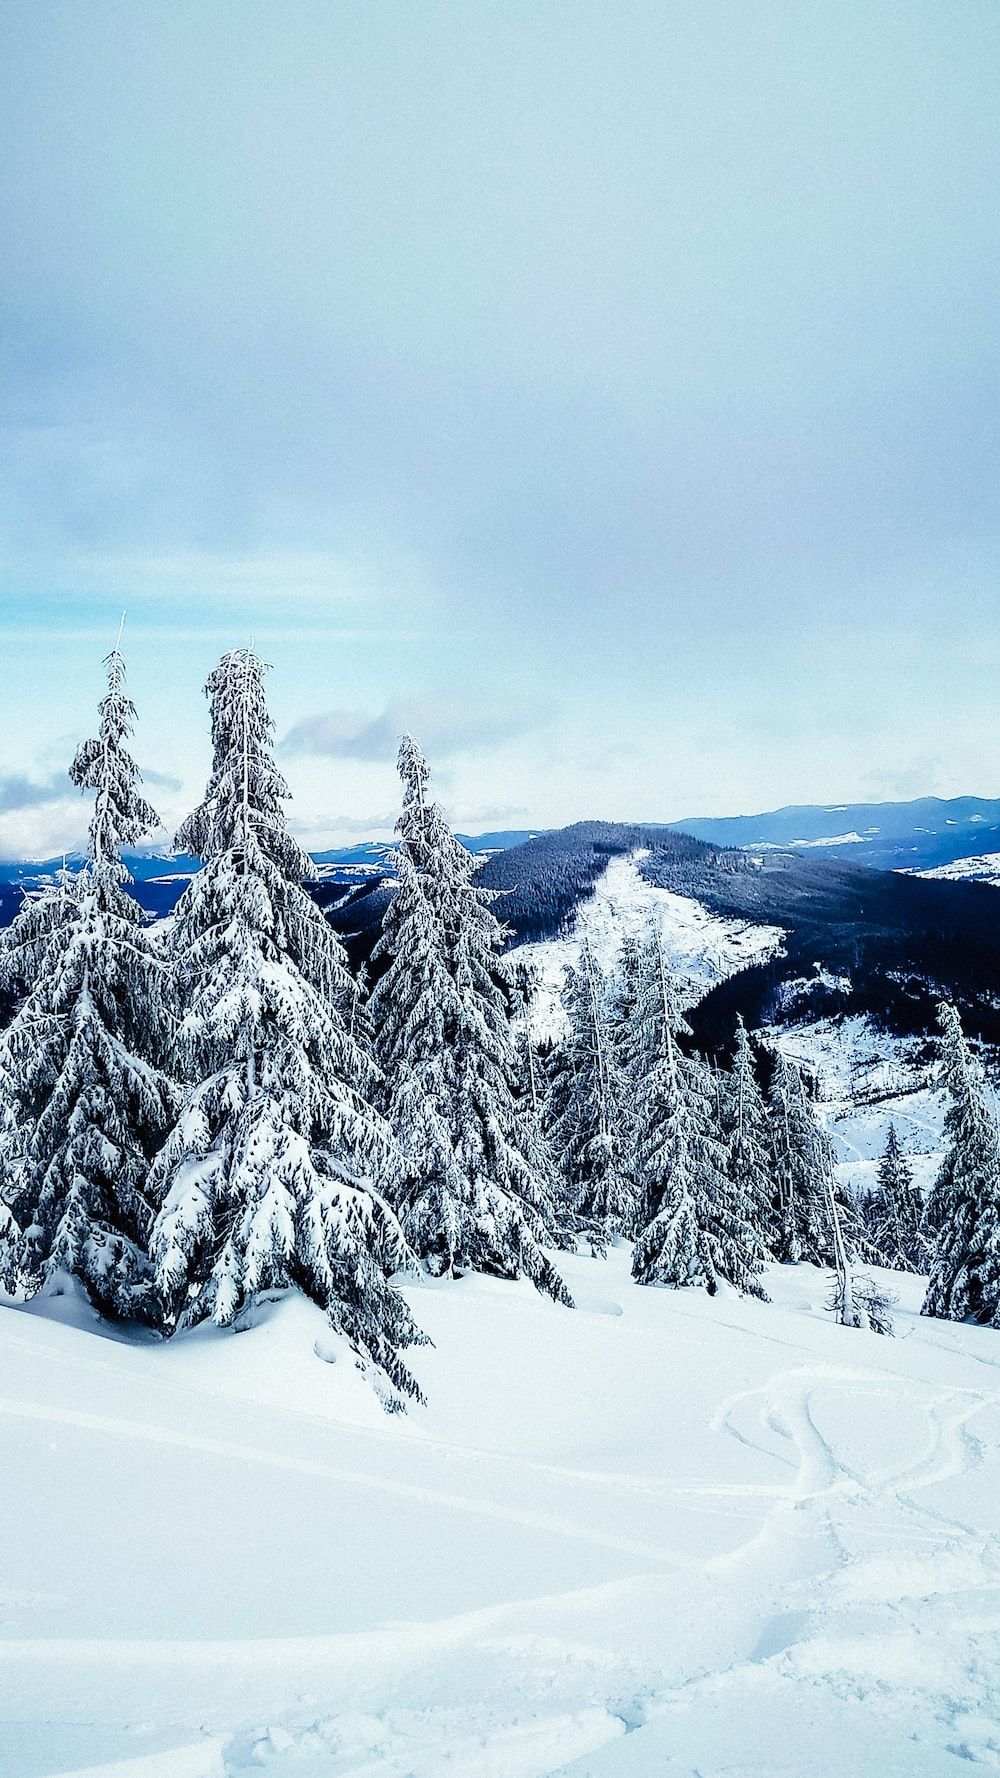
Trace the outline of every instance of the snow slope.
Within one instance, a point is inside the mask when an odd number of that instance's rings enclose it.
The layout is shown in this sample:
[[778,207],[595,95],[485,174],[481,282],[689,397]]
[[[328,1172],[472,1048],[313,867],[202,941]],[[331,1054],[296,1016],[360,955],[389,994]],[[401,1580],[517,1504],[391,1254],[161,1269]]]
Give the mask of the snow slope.
[[762,961],[779,952],[785,935],[781,928],[721,917],[710,912],[696,900],[648,883],[639,871],[639,861],[649,853],[640,849],[630,855],[612,858],[590,895],[578,906],[568,935],[519,946],[515,956],[536,971],[538,984],[531,1012],[531,1027],[537,1039],[560,1035],[565,1025],[559,997],[566,970],[576,962],[585,938],[602,967],[613,966],[625,935],[655,927],[660,931],[667,955],[689,1002],[698,999],[710,986],[754,962]]
[[977,881],[1000,887],[1000,853],[995,852],[975,856],[965,857],[931,869],[909,873],[933,879]]
[[24,1310],[0,1309],[3,1507],[0,1518],[0,1771],[8,1778],[225,1778],[256,1771],[282,1778],[618,1778],[938,1778],[1000,1766],[1000,1333],[918,1320],[919,1280],[897,1280],[906,1302],[895,1340],[836,1328],[822,1308],[827,1279],[809,1267],[771,1270],[772,1305],[635,1287],[624,1248],[601,1260],[570,1256],[563,1263],[579,1308],[563,1310],[524,1286],[477,1279],[412,1287],[415,1312],[436,1343],[414,1355],[430,1406],[387,1419],[343,1351],[334,1365],[312,1355],[324,1321],[303,1300],[287,1300],[239,1337],[202,1331],[168,1345],[129,1346]]
[[842,1179],[858,1188],[874,1183],[878,1159],[885,1147],[889,1124],[893,1123],[918,1185],[926,1191],[940,1167],[946,1099],[938,1087],[936,1063],[927,1059],[928,1044],[923,1040],[898,1037],[877,1029],[866,1016],[856,1015],[838,1019],[824,1019],[767,1027],[760,1034],[815,1077],[819,1092],[819,1109],[832,1138]]

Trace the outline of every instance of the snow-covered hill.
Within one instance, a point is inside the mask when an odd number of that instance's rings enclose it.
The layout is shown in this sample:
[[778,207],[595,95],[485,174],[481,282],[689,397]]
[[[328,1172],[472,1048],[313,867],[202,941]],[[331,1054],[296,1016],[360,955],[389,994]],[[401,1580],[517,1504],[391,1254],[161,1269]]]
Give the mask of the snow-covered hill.
[[965,796],[946,799],[930,796],[902,802],[835,805],[794,805],[757,815],[687,820],[674,824],[678,830],[722,846],[806,848],[833,858],[842,847],[856,852],[859,860],[880,869],[929,869],[960,857],[995,850],[1000,829],[1000,804],[999,800]]
[[920,1281],[897,1280],[905,1299],[895,1340],[837,1328],[822,1307],[828,1280],[810,1268],[771,1270],[772,1304],[635,1287],[621,1249],[605,1260],[565,1259],[578,1309],[560,1309],[526,1287],[478,1279],[412,1288],[411,1302],[435,1343],[414,1357],[430,1405],[387,1420],[344,1353],[333,1366],[312,1353],[326,1342],[321,1314],[293,1298],[241,1336],[200,1333],[168,1345],[130,1346],[23,1311],[0,1310],[4,1481],[0,1533],[0,1769],[7,1777],[230,1778],[254,1771],[285,1778],[844,1778],[948,1778],[1000,1764],[1000,1334],[916,1318]]
[[868,1018],[859,1016],[770,1026],[761,1034],[814,1076],[819,1090],[819,1107],[834,1144],[841,1178],[856,1189],[874,1184],[877,1160],[884,1149],[890,1123],[894,1124],[903,1151],[910,1161],[916,1183],[927,1190],[938,1170],[942,1154],[945,1099],[937,1085],[936,1068],[924,1040],[900,1038],[878,1030]]
[[981,855],[961,858],[935,868],[912,873],[926,878],[951,881],[970,881],[981,882],[1000,888],[1000,852],[992,852]]
[[695,900],[652,884],[643,877],[638,866],[647,853],[640,848],[628,856],[613,857],[591,893],[578,907],[568,935],[519,946],[516,957],[531,969],[538,983],[531,1011],[531,1026],[537,1038],[558,1035],[565,1026],[558,997],[568,968],[578,960],[585,939],[602,967],[613,968],[624,937],[654,929],[660,932],[666,952],[689,1001],[699,998],[709,987],[752,962],[766,959],[780,951],[783,935],[781,928],[719,917]]
[[[871,1183],[892,1122],[919,1184],[928,1188],[940,1164],[945,1103],[937,1087],[933,1051],[925,1038],[904,1038],[882,1031],[865,1015],[806,1020],[795,1017],[796,983],[785,986],[786,1016],[760,1033],[818,1079],[821,1111],[834,1142],[841,1178],[858,1189]],[[656,927],[691,1005],[710,988],[750,964],[779,954],[784,934],[779,927],[721,918],[695,900],[649,883],[638,868],[645,853],[613,858],[589,897],[580,904],[568,935],[520,947],[516,955],[531,964],[537,985],[531,1011],[531,1027],[537,1039],[559,1036],[565,1026],[558,996],[567,968],[577,960],[585,937],[602,967],[613,968],[625,935]],[[822,978],[828,987],[850,989],[850,981],[823,977],[823,972],[799,985],[806,999]]]

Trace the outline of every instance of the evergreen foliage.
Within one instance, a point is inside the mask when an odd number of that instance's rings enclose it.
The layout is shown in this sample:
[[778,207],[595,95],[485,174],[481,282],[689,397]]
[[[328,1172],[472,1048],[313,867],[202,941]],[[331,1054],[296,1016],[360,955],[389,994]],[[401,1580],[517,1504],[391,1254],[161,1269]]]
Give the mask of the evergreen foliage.
[[595,1251],[602,1251],[608,1242],[635,1232],[637,1210],[626,1076],[617,1053],[608,1003],[608,985],[585,938],[577,964],[567,971],[562,996],[569,1032],[552,1059],[547,1124],[550,1141],[562,1164],[566,1202],[573,1229],[589,1239]]
[[865,1204],[866,1235],[872,1256],[877,1262],[899,1270],[921,1272],[928,1270],[930,1251],[922,1226],[924,1207],[921,1195],[914,1184],[912,1170],[901,1150],[894,1124],[890,1123],[885,1148],[879,1163],[876,1188]]
[[642,1226],[633,1251],[633,1274],[640,1283],[676,1286],[703,1285],[714,1295],[723,1280],[752,1295],[764,1295],[758,1279],[764,1256],[762,1237],[752,1221],[752,1209],[727,1171],[727,1149],[719,1119],[719,1096],[714,1074],[696,1059],[683,1057],[677,1040],[689,1030],[679,1011],[676,992],[658,936],[651,936],[638,959],[630,1069],[636,1088],[636,1169],[639,1183]]
[[836,1262],[835,1232],[831,1218],[831,1206],[836,1202],[839,1215],[845,1225],[845,1238],[849,1238],[851,1223],[849,1212],[835,1185],[834,1164],[829,1138],[817,1118],[800,1070],[780,1051],[776,1051],[769,1101],[772,1144],[772,1166],[775,1185],[775,1257],[784,1262],[809,1261],[820,1266]]
[[640,931],[628,930],[623,937],[618,954],[616,966],[606,987],[607,1027],[614,1055],[622,1074],[631,1085],[641,1082],[646,1060],[640,1047],[636,1049],[639,1030],[637,1019],[637,1003],[642,965],[643,937]]
[[545,1125],[545,1106],[547,1083],[545,1064],[531,1028],[531,1005],[539,986],[537,973],[520,959],[512,959],[511,985],[516,1013],[514,1032],[515,1050],[515,1096],[518,1115],[519,1144],[532,1173],[542,1183],[546,1198],[552,1207],[552,1239],[559,1248],[572,1249],[574,1242],[572,1219],[567,1210],[562,1181]]
[[1000,1326],[1000,1142],[994,1117],[987,1104],[982,1069],[971,1053],[955,1007],[944,1002],[940,1008],[942,1080],[951,1101],[944,1125],[949,1145],[930,1198],[929,1219],[938,1236],[922,1312],[928,1316]]
[[157,826],[157,816],[142,796],[140,775],[128,748],[136,713],[125,689],[125,663],[117,646],[106,659],[107,691],[100,705],[98,736],[80,746],[69,771],[73,782],[95,794],[86,867],[75,875],[63,870],[56,885],[27,900],[0,942],[0,969],[5,986],[20,996],[14,1017],[0,1040],[0,1074],[4,1103],[0,1172],[8,1199],[7,1251],[4,1271],[9,1286],[25,1296],[55,1285],[62,1274],[78,1281],[100,1312],[117,1320],[155,1319],[156,1303],[146,1245],[152,1218],[148,1184],[149,1161],[176,1107],[174,1088],[160,1069],[170,1005],[164,971],[135,901],[126,893],[121,851]]
[[[287,788],[274,758],[262,662],[251,648],[229,652],[208,679],[214,758],[204,799],[178,832],[177,846],[202,863],[168,923],[148,929],[122,857],[157,825],[129,749],[135,718],[119,647],[109,655],[97,735],[77,749],[70,777],[94,798],[85,866],[22,898],[0,952],[0,1285],[22,1298],[77,1283],[102,1315],[172,1331],[207,1318],[238,1327],[262,1299],[295,1285],[326,1311],[392,1407],[419,1390],[400,1354],[422,1338],[392,1276],[421,1261],[434,1276],[475,1269],[530,1281],[562,1303],[571,1301],[546,1248],[634,1238],[633,1276],[644,1284],[736,1288],[759,1296],[767,1258],[833,1266],[832,1307],[843,1325],[891,1331],[890,1293],[854,1270],[857,1207],[837,1186],[833,1150],[799,1068],[777,1051],[765,1099],[742,1018],[731,1018],[753,968],[702,999],[701,1033],[728,1010],[727,1071],[697,1056],[659,937],[625,934],[616,971],[606,975],[586,937],[562,991],[568,1035],[543,1059],[532,1037],[530,965],[504,954],[510,933],[496,917],[497,881],[515,883],[522,937],[530,930],[532,897],[541,931],[557,926],[611,857],[650,842],[645,874],[723,911],[760,912],[754,897],[775,892],[748,863],[685,838],[596,823],[546,836],[479,869],[430,796],[427,761],[409,736],[402,742],[398,877],[372,958],[378,980],[371,996],[307,887],[313,867],[286,827]],[[891,1124],[875,1187],[861,1203],[863,1253],[896,1269],[923,1270],[937,1238],[923,1313],[1000,1326],[1000,1134],[954,1007],[939,1008],[949,1149],[926,1207]],[[809,909],[813,877],[809,864],[783,873],[783,894]],[[833,911],[846,919],[855,904],[851,877]],[[817,990],[843,997],[851,985],[817,977]]]
[[726,1172],[733,1185],[747,1220],[756,1232],[761,1249],[771,1256],[775,1241],[771,1133],[768,1112],[758,1082],[750,1043],[742,1018],[738,1017],[735,1049],[731,1071],[725,1082],[722,1114],[726,1154]]
[[473,1268],[510,1278],[525,1277],[561,1302],[571,1300],[543,1246],[555,1235],[555,1213],[545,1169],[539,1169],[533,1129],[514,1096],[517,1065],[512,1026],[509,969],[503,957],[504,931],[492,910],[495,894],[472,882],[475,862],[451,833],[437,804],[430,798],[428,765],[415,741],[405,736],[398,756],[403,795],[397,889],[386,912],[374,960],[387,964],[369,1002],[377,1053],[386,1080],[386,1107],[404,1158],[394,1197],[407,1238],[433,1275],[454,1275]]
[[177,845],[200,854],[204,863],[178,904],[169,938],[185,1009],[177,1040],[177,1063],[189,1087],[186,1103],[155,1164],[152,1179],[161,1203],[150,1242],[167,1330],[211,1316],[221,1325],[239,1324],[263,1295],[294,1284],[319,1305],[360,1356],[402,1393],[419,1393],[398,1353],[418,1337],[407,1306],[389,1279],[412,1259],[384,1192],[397,1161],[389,1129],[371,1101],[377,1085],[374,1065],[348,1027],[356,992],[339,942],[301,885],[309,862],[287,829],[282,806],[289,793],[270,751],[272,727],[264,692],[265,665],[251,649],[227,653],[208,681],[214,761],[205,798],[177,835]]

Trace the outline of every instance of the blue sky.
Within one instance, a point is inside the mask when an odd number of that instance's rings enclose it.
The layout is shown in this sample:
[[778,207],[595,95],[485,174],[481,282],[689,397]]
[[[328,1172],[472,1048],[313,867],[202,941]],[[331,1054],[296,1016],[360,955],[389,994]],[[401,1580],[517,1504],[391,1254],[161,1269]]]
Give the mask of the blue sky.
[[220,651],[251,636],[273,664],[272,700],[298,828],[315,845],[390,827],[397,803],[392,756],[400,727],[422,735],[449,811],[463,828],[552,824],[585,816],[667,819],[802,801],[999,791],[1000,542],[1000,8],[990,3],[774,0],[556,0],[545,8],[509,0],[197,0],[6,0],[0,116],[0,227],[7,248],[0,317],[0,622],[7,665],[0,785],[0,851],[50,851],[79,837],[82,812],[59,777],[92,712],[122,606],[142,760],[168,823],[196,796],[208,762],[204,677]]

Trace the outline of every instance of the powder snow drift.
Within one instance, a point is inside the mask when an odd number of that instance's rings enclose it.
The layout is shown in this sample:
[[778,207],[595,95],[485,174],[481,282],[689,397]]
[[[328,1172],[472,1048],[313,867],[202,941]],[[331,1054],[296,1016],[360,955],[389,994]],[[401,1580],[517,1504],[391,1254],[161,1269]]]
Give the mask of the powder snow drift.
[[163,1350],[107,1340],[81,1304],[64,1298],[65,1321],[9,1309],[0,1312],[4,1508],[0,1524],[0,1769],[11,1778],[228,1778],[258,1770],[282,1778],[804,1778],[951,1778],[1000,1763],[1000,1357],[991,1331],[919,1318],[920,1280],[892,1279],[902,1296],[894,1340],[836,1326],[825,1307],[826,1279],[811,1266],[770,1268],[771,1302],[638,1287],[621,1248],[604,1260],[559,1256],[578,1307],[571,1313],[524,1285],[479,1278],[406,1287],[413,1312],[435,1341],[411,1359],[429,1403],[388,1420],[344,1351],[329,1365],[322,1312],[288,1297],[237,1339],[205,1328]]

